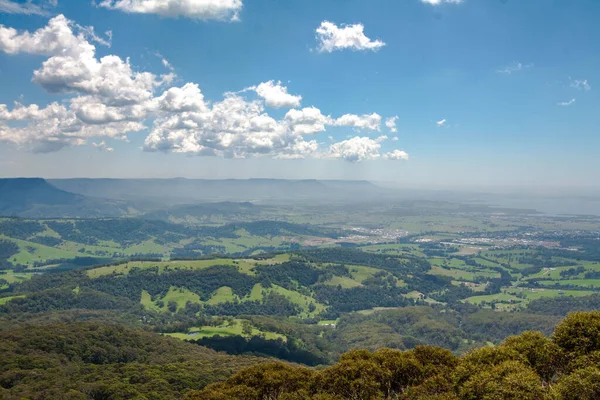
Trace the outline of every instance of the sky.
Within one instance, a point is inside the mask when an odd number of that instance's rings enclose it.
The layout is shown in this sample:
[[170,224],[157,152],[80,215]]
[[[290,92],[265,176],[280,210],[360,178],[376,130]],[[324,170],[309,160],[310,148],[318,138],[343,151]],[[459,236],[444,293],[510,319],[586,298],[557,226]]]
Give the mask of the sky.
[[600,175],[600,99],[597,94],[600,89],[600,2],[591,0],[205,0],[0,0],[0,176],[83,177],[158,177],[221,178],[364,179],[424,187],[513,186],[517,187],[598,188]]

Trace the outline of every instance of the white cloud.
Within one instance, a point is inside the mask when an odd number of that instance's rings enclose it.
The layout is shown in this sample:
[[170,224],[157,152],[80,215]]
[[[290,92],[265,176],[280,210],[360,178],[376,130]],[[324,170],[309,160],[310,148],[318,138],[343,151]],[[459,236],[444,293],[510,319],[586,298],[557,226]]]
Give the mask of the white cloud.
[[370,40],[364,33],[364,27],[362,24],[344,25],[340,27],[333,23],[328,21],[323,21],[320,26],[316,29],[316,37],[318,42],[318,46],[317,50],[321,52],[332,52],[336,50],[350,49],[355,50],[377,50],[386,44],[379,40]]
[[406,152],[401,150],[395,149],[394,151],[384,154],[383,158],[390,160],[408,160],[410,156]]
[[32,33],[26,31],[19,33],[16,29],[0,25],[0,50],[10,54],[26,53],[50,56],[72,56],[84,53],[94,53],[95,49],[94,46],[87,42],[83,33],[75,35],[73,28],[76,26],[63,15],[59,15],[49,20],[48,25]]
[[356,137],[336,143],[332,144],[329,149],[329,156],[336,158],[343,159],[350,162],[359,162],[365,160],[376,159],[380,157],[379,151],[381,147],[381,144],[375,140],[367,137],[362,137],[356,136]]
[[398,116],[393,116],[395,117],[391,117],[387,118],[385,123],[387,128],[391,131],[389,132],[395,133],[397,132],[397,128],[396,123],[399,118]]
[[0,13],[17,14],[34,15],[38,15],[45,16],[49,15],[49,8],[57,6],[57,0],[49,0],[45,2],[37,2],[40,4],[37,4],[31,1],[21,2],[18,3],[10,0],[0,0]]
[[27,106],[17,102],[11,112],[5,104],[0,104],[0,121],[15,121],[38,120],[42,120],[54,118],[64,118],[68,113],[67,109],[64,106],[57,103],[53,103],[44,108],[41,108],[35,104]]
[[[320,157],[325,150],[319,150],[319,141],[307,138],[325,131],[330,126],[342,126],[380,132],[381,116],[376,113],[359,115],[345,114],[336,119],[324,114],[316,107],[292,108],[281,118],[277,119],[267,113],[268,107],[299,107],[302,96],[289,94],[281,82],[269,81],[236,93],[225,93],[221,100],[207,101],[198,84],[190,82],[178,87],[169,87],[175,75],[171,73],[163,75],[136,71],[129,61],[112,54],[97,59],[94,41],[110,44],[111,34],[107,40],[98,38],[93,29],[79,26],[61,15],[50,20],[46,26],[33,32],[21,32],[0,25],[0,51],[11,54],[25,53],[43,55],[48,57],[33,74],[33,82],[39,84],[49,92],[61,95],[62,101],[43,106],[17,103],[11,107],[0,103],[0,142],[9,143],[38,152],[56,151],[67,146],[80,146],[91,142],[92,146],[100,150],[111,151],[104,139],[127,139],[128,134],[147,130],[151,126],[144,142],[144,150],[239,158],[255,156],[267,156],[275,158],[291,158]],[[380,143],[387,139],[386,134],[374,139],[357,137],[343,142],[331,144],[330,156],[353,161],[379,157]],[[259,95],[254,100],[248,99],[247,92],[251,89]],[[170,63],[158,54],[166,68],[171,69]]]
[[198,85],[193,83],[186,83],[182,88],[174,87],[170,88],[163,92],[163,94],[152,100],[152,108],[170,112],[208,112],[208,107],[205,102],[204,97]]
[[463,2],[463,0],[419,0],[423,3],[429,4],[432,5],[439,5],[444,3],[455,4],[459,4]]
[[100,151],[113,152],[114,150],[115,149],[110,147],[104,142],[106,141],[102,141],[98,143],[93,142],[92,145],[95,148]]
[[374,130],[379,131],[381,123],[381,116],[376,113],[371,114],[367,114],[360,116],[352,114],[346,114],[337,119],[333,123],[333,125],[340,126],[344,126],[353,127],[359,129],[370,130]]
[[294,134],[303,135],[308,135],[326,131],[326,125],[331,123],[331,118],[323,115],[319,109],[315,107],[308,107],[300,110],[294,109],[290,110],[285,116],[285,120]]
[[184,17],[201,20],[221,20],[238,21],[243,5],[242,0],[102,0],[98,6],[130,13],[157,14],[164,17]]
[[524,69],[533,67],[533,64],[523,64],[519,62],[517,62],[508,66],[501,68],[497,70],[498,73],[507,74],[509,75],[515,72],[518,72]]
[[445,126],[445,125],[447,121],[446,119],[442,119],[442,120],[436,122],[436,125],[439,127]]
[[570,87],[580,90],[589,91],[591,90],[591,85],[589,84],[587,80],[571,80]]
[[392,139],[392,141],[397,141],[400,139],[396,136],[395,135]]
[[[25,53],[43,55],[50,57],[34,73],[33,80],[51,93],[66,93],[76,95],[69,100],[70,108],[54,103],[44,108],[37,105],[24,106],[17,103],[11,112],[6,105],[0,105],[0,139],[20,145],[31,145],[35,151],[53,151],[68,145],[81,145],[90,137],[122,137],[128,133],[142,131],[145,127],[141,120],[146,117],[149,110],[147,104],[153,97],[154,90],[162,80],[148,72],[134,72],[129,63],[112,54],[99,60],[95,56],[95,46],[88,41],[110,43],[106,40],[98,38],[93,29],[79,26],[61,15],[51,19],[46,26],[34,32],[20,32],[12,28],[0,26],[0,50],[10,54]],[[15,126],[15,120],[24,121]]]
[[246,89],[244,90],[251,90],[256,91],[257,95],[265,100],[266,104],[271,107],[278,108],[284,107],[291,108],[300,106],[302,96],[289,94],[287,87],[281,85],[280,81],[276,82],[272,80]]
[[166,68],[171,71],[174,71],[174,67],[173,66],[161,53],[157,52],[153,53],[161,60],[162,65]]
[[562,102],[557,103],[557,105],[562,106],[564,107],[569,106],[576,102],[576,99],[574,98],[568,101]]
[[305,154],[312,147],[303,141],[302,137],[292,134],[285,123],[277,121],[265,113],[263,103],[259,101],[248,101],[236,94],[227,93],[223,101],[214,103],[211,108],[201,112],[184,112],[157,120],[152,131],[145,141],[145,149],[149,151],[164,151],[210,155],[216,155],[234,158],[242,158],[253,154],[288,155]]

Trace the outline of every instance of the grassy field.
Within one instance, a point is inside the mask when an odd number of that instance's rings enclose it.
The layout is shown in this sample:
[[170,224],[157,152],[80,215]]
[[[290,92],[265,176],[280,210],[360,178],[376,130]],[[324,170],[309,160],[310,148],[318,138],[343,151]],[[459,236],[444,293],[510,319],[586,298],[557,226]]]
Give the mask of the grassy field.
[[466,299],[463,301],[476,305],[483,303],[510,303],[522,306],[526,305],[529,301],[544,298],[551,298],[563,296],[569,296],[578,297],[592,295],[595,292],[583,290],[562,290],[538,288],[509,288],[502,293],[487,295],[473,296]]
[[600,289],[600,279],[568,279],[566,280],[539,280],[538,284],[545,287],[552,287],[556,285],[556,284],[561,285],[571,285],[585,288],[596,289]]
[[9,297],[6,297],[0,298],[0,305],[4,305],[5,304],[12,300],[20,298],[24,298],[26,296],[13,296]]
[[[266,290],[271,290],[286,297],[293,303],[299,306],[303,310],[299,317],[304,318],[310,318],[314,317],[319,314],[325,310],[326,306],[317,302],[311,297],[306,296],[298,292],[289,290],[279,286],[273,285],[271,289]],[[309,311],[309,307],[310,303],[315,305],[315,310],[312,312]]]
[[165,296],[161,299],[164,303],[163,311],[166,311],[169,303],[174,301],[177,305],[177,310],[185,309],[186,303],[189,302],[198,304],[201,303],[200,297],[196,294],[184,288],[179,288],[171,287]]
[[236,266],[240,272],[250,275],[254,275],[253,269],[255,265],[269,265],[281,263],[289,260],[289,254],[281,254],[270,259],[262,260],[221,258],[206,260],[165,261],[161,262],[149,261],[137,261],[120,264],[119,265],[105,266],[88,270],[87,273],[90,278],[95,278],[114,274],[121,275],[128,274],[132,268],[148,269],[158,267],[160,274],[166,270],[197,270],[219,265]]
[[141,294],[141,298],[140,302],[145,308],[150,309],[157,311],[161,311],[163,310],[159,307],[152,301],[151,296],[147,291],[143,290]]
[[9,259],[13,264],[30,265],[36,262],[42,262],[49,259],[73,258],[81,254],[52,247],[46,246],[40,244],[22,240],[9,238],[0,234],[0,239],[11,241],[17,244],[21,250]]
[[377,273],[382,271],[380,269],[364,266],[349,265],[348,268],[350,273],[355,281],[362,283],[367,279],[373,277]]
[[34,273],[24,272],[26,273],[17,273],[11,270],[6,270],[4,271],[0,271],[0,279],[2,279],[8,282],[8,284],[18,283],[27,280],[31,279],[34,275]]
[[372,245],[362,246],[359,248],[363,251],[374,253],[389,254],[395,255],[406,254],[411,255],[419,257],[426,257],[419,246],[415,244],[381,244],[377,245]]
[[363,285],[359,282],[353,279],[348,277],[335,276],[330,279],[330,280],[323,282],[324,285],[335,286],[340,286],[343,288],[351,288],[361,286]]
[[473,271],[472,269],[467,270],[463,269],[453,268],[443,268],[439,266],[433,265],[431,270],[427,274],[436,275],[450,277],[455,279],[467,281],[472,282],[478,277],[489,278],[497,278],[501,275],[495,271],[481,270],[477,270]]
[[287,340],[286,336],[273,332],[262,331],[253,326],[251,335],[247,335],[243,334],[242,319],[235,319],[230,323],[226,322],[220,326],[207,326],[190,328],[187,332],[170,333],[164,334],[183,340],[193,340],[205,337],[211,337],[216,335],[225,336],[246,336],[246,337],[262,335],[267,339],[272,340],[280,339]]
[[229,302],[232,302],[240,299],[233,292],[231,288],[226,286],[222,286],[224,287],[219,288],[207,302],[206,300],[206,304],[213,305]]

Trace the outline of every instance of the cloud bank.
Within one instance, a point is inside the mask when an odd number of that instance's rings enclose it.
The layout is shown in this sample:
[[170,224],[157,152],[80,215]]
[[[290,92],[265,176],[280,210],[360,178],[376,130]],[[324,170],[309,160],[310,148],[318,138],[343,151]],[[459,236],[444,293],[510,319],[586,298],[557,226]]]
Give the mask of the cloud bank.
[[[380,132],[383,118],[378,113],[327,115],[313,105],[301,108],[302,96],[290,93],[281,82],[272,80],[234,92],[224,93],[221,99],[207,100],[198,84],[191,82],[178,86],[171,86],[175,76],[172,65],[164,60],[165,73],[139,72],[128,60],[115,55],[97,56],[96,44],[109,46],[113,35],[108,34],[106,39],[99,37],[91,27],[82,27],[60,15],[51,19],[46,26],[33,32],[21,31],[0,25],[0,51],[11,55],[32,54],[47,57],[34,72],[31,80],[49,93],[61,96],[62,101],[43,106],[34,104],[27,105],[16,102],[11,106],[0,103],[0,142],[10,143],[39,152],[57,151],[64,147],[84,145],[94,139],[92,146],[100,150],[111,151],[105,139],[126,139],[129,134],[144,131],[146,135],[143,147],[144,151],[238,158],[261,156],[276,158],[326,157],[342,159],[353,162],[380,158],[381,143],[388,137],[373,138],[357,136],[322,149],[315,136],[331,127],[351,129],[356,132]],[[268,107],[289,109],[277,119],[268,112]],[[388,159],[405,159],[392,152],[382,156]],[[393,117],[385,122],[388,129],[396,121]]]

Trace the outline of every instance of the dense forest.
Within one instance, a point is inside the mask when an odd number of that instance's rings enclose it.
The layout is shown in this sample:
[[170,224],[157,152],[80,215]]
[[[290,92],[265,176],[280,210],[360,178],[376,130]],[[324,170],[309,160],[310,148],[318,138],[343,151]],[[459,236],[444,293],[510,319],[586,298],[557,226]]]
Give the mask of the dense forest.
[[[0,332],[0,399],[179,399],[196,400],[347,399],[482,400],[497,399],[592,400],[600,398],[600,311],[571,313],[556,328],[550,336],[537,331],[527,331],[507,338],[500,345],[475,348],[458,357],[448,349],[426,345],[418,345],[410,350],[380,348],[372,352],[368,350],[353,350],[342,355],[337,362],[324,368],[307,368],[257,357],[239,355],[233,356],[217,353],[202,346],[211,341],[205,340],[189,343],[117,325],[93,322],[81,323],[56,323],[29,325]],[[237,342],[234,347],[252,346],[257,352],[287,354],[300,350],[290,345],[255,339],[247,343]],[[212,338],[213,346],[226,343],[225,339]]]
[[256,357],[223,355],[199,346],[154,334],[125,328],[119,325],[95,323],[53,323],[49,325],[29,326],[0,333],[0,399],[98,399],[179,399],[189,390],[202,388],[210,383],[224,379],[240,368],[266,361]]
[[216,383],[201,391],[187,393],[186,400],[265,400],[269,399],[302,400],[306,399],[335,400],[351,399],[362,400],[380,399],[425,400],[485,400],[504,399],[537,400],[594,400],[600,398],[600,312],[571,314],[559,324],[550,338],[539,332],[531,331],[507,338],[500,346],[477,348],[458,358],[448,350],[438,347],[418,346],[408,352],[383,348],[374,352],[355,350],[342,355],[336,364],[321,370],[316,370],[279,363],[269,363],[242,370],[222,383]]

